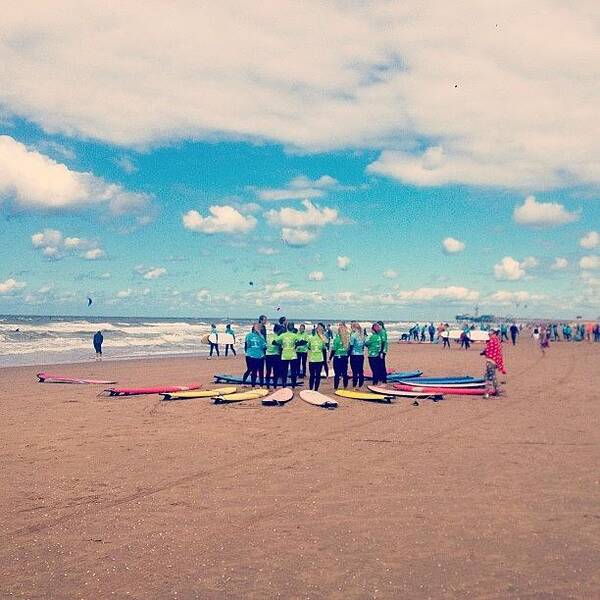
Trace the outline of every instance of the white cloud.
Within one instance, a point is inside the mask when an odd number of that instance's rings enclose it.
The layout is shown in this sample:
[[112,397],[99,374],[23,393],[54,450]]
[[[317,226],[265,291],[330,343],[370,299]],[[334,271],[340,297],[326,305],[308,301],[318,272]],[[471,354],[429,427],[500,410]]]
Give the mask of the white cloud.
[[383,276],[389,279],[393,279],[398,277],[398,272],[392,269],[387,269],[389,270],[384,271]]
[[120,185],[106,182],[90,173],[73,171],[66,166],[35,150],[30,149],[10,136],[2,135],[0,139],[0,197],[9,198],[22,208],[31,209],[73,209],[88,206],[107,206],[113,215],[136,214],[144,219],[150,211],[150,199],[147,195],[124,190]]
[[553,270],[562,270],[568,267],[568,260],[562,257],[556,257],[553,264],[549,267]]
[[444,253],[449,254],[453,254],[462,252],[465,248],[465,243],[452,237],[446,237],[442,242],[443,249]]
[[280,200],[309,199],[320,198],[325,196],[327,188],[335,188],[338,184],[337,180],[328,175],[324,175],[314,180],[302,175],[293,179],[283,188],[260,188],[255,190],[258,197],[262,200],[269,200],[276,201]]
[[532,294],[526,291],[515,291],[499,290],[489,296],[486,300],[486,302],[490,302],[498,304],[508,304],[525,302],[530,301],[538,301],[544,299],[546,295],[538,294]]
[[534,196],[528,196],[525,200],[523,205],[515,207],[513,214],[513,218],[515,222],[522,225],[544,227],[561,225],[573,222],[579,219],[579,212],[569,212],[562,204],[551,202],[537,202]]
[[321,208],[305,199],[302,203],[304,210],[287,207],[278,210],[272,209],[266,212],[265,215],[270,225],[290,228],[303,229],[310,227],[318,228],[330,224],[334,224],[338,222],[338,213],[337,209],[327,207]]
[[127,156],[122,156],[115,159],[115,164],[120,168],[127,174],[132,174],[138,170],[137,167],[131,158]]
[[305,246],[316,239],[316,233],[302,229],[293,229],[285,227],[281,231],[281,237],[282,241],[291,246]]
[[534,268],[538,266],[539,266],[539,262],[537,258],[530,256],[524,259],[521,263],[521,267],[526,270]]
[[122,299],[130,297],[134,291],[130,288],[127,289],[118,291],[116,295],[117,298]]
[[589,270],[596,269],[600,269],[600,256],[592,255],[588,256],[585,256],[580,259],[579,265],[581,269],[585,269]]
[[449,286],[444,288],[434,287],[424,287],[413,290],[405,290],[397,292],[397,299],[404,302],[426,302],[436,300],[459,301],[474,301],[478,300],[480,295],[478,291],[460,286]]
[[600,234],[595,231],[590,231],[580,239],[579,244],[581,247],[590,250],[596,248],[600,243]]
[[0,281],[0,294],[8,294],[16,290],[24,288],[27,284],[24,282],[15,280],[14,278],[9,278],[3,281]]
[[[394,162],[409,163],[395,175],[410,181],[475,183],[539,188],[580,183],[597,183],[600,179],[600,141],[594,126],[600,93],[595,82],[599,79],[597,13],[594,2],[556,4],[543,0],[518,5],[519,18],[515,18],[516,3],[456,3],[450,11],[446,2],[410,3],[312,3],[310,9],[292,0],[269,3],[228,2],[190,5],[180,13],[167,4],[136,0],[115,4],[108,21],[104,4],[64,0],[57,12],[50,3],[22,0],[3,12],[3,34],[0,45],[4,73],[0,102],[9,116],[25,117],[47,130],[136,146],[183,138],[272,140],[307,150],[366,147],[402,152],[395,162],[388,153],[379,159],[393,172]],[[424,158],[412,156],[423,138],[434,148]],[[72,81],[85,81],[85,86],[73,86]],[[139,110],[151,102],[153,110]]]
[[526,274],[526,270],[520,262],[509,256],[507,256],[494,266],[494,275],[497,280],[505,280],[514,281],[522,279]]
[[183,215],[183,224],[186,229],[207,234],[224,233],[245,233],[253,229],[257,225],[257,220],[252,216],[245,216],[231,206],[225,205],[217,205],[209,207],[210,216],[203,217],[197,210],[191,210]]
[[162,267],[154,267],[147,270],[143,273],[143,278],[147,280],[152,280],[157,279],[167,274],[167,269]]
[[34,233],[31,237],[33,247],[40,250],[45,257],[57,260],[69,256],[78,256],[86,260],[97,260],[105,256],[105,252],[98,246],[98,242],[93,240],[77,237],[64,237],[61,231],[48,228],[40,232]]
[[275,249],[271,247],[260,247],[257,249],[257,253],[267,256],[274,255],[278,253],[279,252]]
[[344,271],[348,269],[349,265],[351,264],[351,260],[349,257],[345,256],[338,256],[336,262],[337,266],[339,269]]
[[325,276],[323,272],[319,271],[313,271],[309,273],[308,278],[309,280],[314,281],[321,281],[323,280]]
[[210,300],[210,291],[206,289],[200,289],[196,294],[196,300],[201,303],[209,302]]

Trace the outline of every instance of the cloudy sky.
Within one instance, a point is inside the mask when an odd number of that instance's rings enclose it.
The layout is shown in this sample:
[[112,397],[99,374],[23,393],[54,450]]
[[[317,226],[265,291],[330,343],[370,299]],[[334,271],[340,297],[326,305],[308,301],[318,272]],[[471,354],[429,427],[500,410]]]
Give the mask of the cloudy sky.
[[280,307],[291,315],[400,318],[449,317],[466,310],[528,316],[600,316],[600,4],[589,1],[471,2],[302,1],[232,2],[89,2],[58,0],[50,4],[25,0],[2,4],[0,95],[0,313],[85,314],[88,294],[96,300],[89,314],[163,316],[251,316]]

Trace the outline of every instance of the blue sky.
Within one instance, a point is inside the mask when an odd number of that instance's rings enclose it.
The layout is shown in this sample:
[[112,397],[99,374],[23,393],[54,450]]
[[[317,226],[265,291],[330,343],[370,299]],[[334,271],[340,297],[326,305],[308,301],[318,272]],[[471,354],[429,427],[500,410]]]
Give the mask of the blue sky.
[[[600,43],[585,21],[598,15],[554,9],[543,16],[545,31],[560,30],[575,46],[558,57],[549,38],[527,28],[544,2],[534,2],[530,14],[516,20],[510,6],[489,15],[484,8],[448,16],[439,2],[424,11],[375,3],[367,17],[358,4],[347,11],[336,4],[314,2],[312,17],[286,1],[249,15],[236,2],[195,10],[200,31],[192,30],[182,8],[163,15],[157,6],[148,11],[148,23],[130,24],[128,6],[106,16],[100,3],[84,7],[65,1],[65,18],[34,9],[33,3],[9,9],[6,37],[0,43],[0,57],[9,67],[0,82],[0,220],[0,313],[250,317],[280,309],[293,316],[403,319],[448,318],[479,305],[481,312],[528,316],[600,315],[600,230],[598,138],[589,117],[597,104],[589,87],[596,64],[585,60]],[[149,24],[170,20],[169,32],[157,33]],[[315,15],[328,23],[328,35],[315,26]],[[215,19],[221,23],[222,39],[210,34]],[[157,58],[174,66],[165,72]],[[152,39],[151,50],[137,39]]]

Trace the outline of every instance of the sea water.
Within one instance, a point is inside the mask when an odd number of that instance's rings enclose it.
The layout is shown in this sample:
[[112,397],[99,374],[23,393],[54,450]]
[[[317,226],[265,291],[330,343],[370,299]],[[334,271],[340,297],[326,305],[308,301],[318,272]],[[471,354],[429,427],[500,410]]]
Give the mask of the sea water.
[[[236,350],[243,353],[244,337],[251,329],[252,321],[241,319],[202,319],[131,318],[38,316],[0,316],[0,366],[11,366],[83,362],[94,360],[95,356],[92,344],[92,337],[97,330],[102,331],[104,338],[103,355],[106,360],[119,360],[150,357],[188,355],[207,356],[210,347],[201,343],[202,336],[211,331],[211,323],[216,323],[219,331],[224,332],[226,323],[231,321],[236,337]],[[410,323],[392,322],[386,324],[390,341],[395,341],[410,327]],[[306,321],[308,328],[315,321]],[[364,321],[363,326],[367,328],[371,325]],[[224,354],[224,346],[219,349]],[[331,322],[335,331],[335,322]]]

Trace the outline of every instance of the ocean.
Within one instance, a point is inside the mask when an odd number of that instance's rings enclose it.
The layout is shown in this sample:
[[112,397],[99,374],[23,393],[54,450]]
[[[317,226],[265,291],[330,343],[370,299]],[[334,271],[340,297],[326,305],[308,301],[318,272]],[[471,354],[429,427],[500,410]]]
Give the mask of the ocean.
[[[0,316],[0,366],[9,366],[72,363],[92,361],[95,356],[92,344],[92,335],[100,329],[104,334],[103,355],[106,360],[122,360],[149,357],[188,355],[206,356],[210,348],[200,342],[203,335],[210,332],[211,323],[216,323],[219,331],[224,331],[227,322],[231,322],[236,335],[236,350],[242,350],[245,335],[249,332],[253,321],[240,319],[205,319],[127,318],[39,316]],[[390,341],[395,340],[411,326],[408,322],[391,322],[386,324]]]

